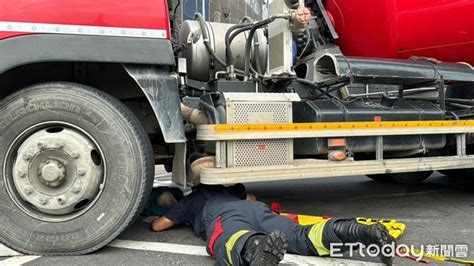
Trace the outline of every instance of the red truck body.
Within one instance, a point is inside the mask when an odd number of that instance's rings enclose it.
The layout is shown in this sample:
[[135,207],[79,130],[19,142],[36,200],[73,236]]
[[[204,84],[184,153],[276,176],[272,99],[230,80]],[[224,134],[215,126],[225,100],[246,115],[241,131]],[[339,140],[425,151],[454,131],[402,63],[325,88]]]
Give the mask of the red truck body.
[[353,56],[393,58],[408,58],[412,56],[419,56],[436,58],[443,61],[456,62],[463,61],[474,65],[474,1],[465,0],[340,0],[328,0],[325,5],[334,19],[336,29],[340,37],[338,43],[346,55]]
[[[338,43],[346,55],[355,56],[395,58],[407,58],[414,55],[419,56],[433,57],[440,60],[453,62],[462,61],[474,64],[474,18],[474,2],[463,0],[420,0],[416,1],[408,0],[327,0],[326,5],[328,10],[334,19],[336,29],[341,37]],[[169,39],[169,16],[166,0],[147,0],[125,1],[103,0],[94,1],[72,0],[67,1],[55,0],[21,1],[11,0],[3,0],[0,11],[0,22],[18,22],[41,23],[153,29],[166,30]],[[25,32],[0,31],[0,39],[26,34]]]
[[[166,30],[167,34],[167,38],[170,38],[169,27],[169,14],[166,0],[142,0],[126,1],[104,0],[46,0],[28,1],[4,0],[0,5],[0,22],[14,22],[60,24],[93,26],[108,27],[131,28]],[[22,32],[0,31],[0,39],[3,39],[28,33]]]

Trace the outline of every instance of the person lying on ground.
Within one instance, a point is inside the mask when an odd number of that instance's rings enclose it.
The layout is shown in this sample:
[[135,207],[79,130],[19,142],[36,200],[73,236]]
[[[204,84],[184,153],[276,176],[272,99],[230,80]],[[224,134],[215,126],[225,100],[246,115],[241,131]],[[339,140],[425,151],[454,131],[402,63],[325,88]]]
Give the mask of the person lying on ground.
[[[283,258],[286,252],[308,256],[329,256],[331,244],[359,243],[366,246],[375,245],[381,248],[396,242],[382,224],[366,225],[358,223],[354,218],[346,219],[338,219],[334,218],[309,226],[301,226],[290,219],[273,213],[266,204],[256,201],[255,195],[247,193],[242,183],[231,187],[198,185],[193,192],[181,200],[161,217],[152,220],[152,229],[157,232],[166,230],[176,225],[190,224],[197,236],[206,241],[206,251],[222,265],[277,265]],[[381,251],[380,259],[389,266],[392,262],[392,257],[384,256]]]

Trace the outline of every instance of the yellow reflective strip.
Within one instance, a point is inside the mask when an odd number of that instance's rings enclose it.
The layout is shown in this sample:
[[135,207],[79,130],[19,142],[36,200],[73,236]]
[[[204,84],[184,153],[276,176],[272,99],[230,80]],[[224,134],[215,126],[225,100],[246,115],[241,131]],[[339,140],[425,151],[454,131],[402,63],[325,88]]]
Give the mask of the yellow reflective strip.
[[377,223],[379,223],[385,226],[389,232],[390,235],[396,239],[398,239],[404,232],[407,226],[403,223],[401,223],[396,220],[392,219],[393,220],[383,219],[376,219],[360,217],[357,217],[356,220],[358,223],[366,225],[371,225]]
[[233,132],[237,131],[241,132],[264,131],[293,131],[316,130],[337,130],[360,129],[369,129],[382,128],[386,129],[395,128],[430,128],[457,127],[474,126],[474,120],[460,120],[456,121],[446,120],[436,120],[432,121],[402,121],[368,122],[342,122],[320,123],[303,123],[281,124],[247,124],[231,125],[225,124],[213,125],[215,131],[222,132]]
[[330,251],[324,246],[323,241],[323,234],[325,226],[328,221],[323,221],[312,226],[308,236],[313,245],[320,256],[329,255]]
[[240,237],[245,234],[249,232],[248,230],[240,230],[232,235],[226,243],[225,245],[227,254],[228,262],[232,265],[233,265],[232,258],[231,254],[235,244]]

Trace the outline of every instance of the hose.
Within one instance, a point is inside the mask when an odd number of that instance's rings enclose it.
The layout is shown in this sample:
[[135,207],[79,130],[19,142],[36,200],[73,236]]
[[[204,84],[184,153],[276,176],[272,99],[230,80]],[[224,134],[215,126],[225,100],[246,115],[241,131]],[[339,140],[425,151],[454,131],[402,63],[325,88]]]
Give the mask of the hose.
[[297,61],[300,61],[302,57],[303,57],[307,50],[310,44],[310,40],[312,43],[313,39],[312,41],[313,38],[311,33],[307,25],[305,28],[307,38],[307,42],[304,48],[301,52],[297,59],[299,60]]
[[[220,65],[225,68],[227,67],[227,64],[220,58],[217,55],[210,45],[209,40],[209,34],[206,24],[205,26],[205,21],[201,13],[195,13],[195,19],[198,21],[203,35],[204,41],[205,46],[212,58]],[[244,71],[237,69],[233,70],[239,74],[243,75]]]
[[202,33],[203,34],[204,42],[205,45],[212,58],[214,58],[215,61],[223,67],[226,67],[226,63],[221,59],[219,58],[210,45],[209,40],[209,35],[208,30],[205,24],[205,21],[201,13],[195,13],[194,18],[199,22]]
[[[253,25],[254,24],[239,24],[233,26],[227,30],[225,37],[226,53],[226,67],[233,66],[234,64],[232,52],[231,47],[231,45],[234,39],[240,34],[246,31],[250,30]],[[252,72],[257,75],[257,74],[262,75],[259,71],[255,70],[252,65],[251,68],[250,66]],[[240,74],[244,74],[242,70],[236,69],[234,67],[234,71]]]
[[245,22],[252,23],[254,23],[254,19],[250,18],[252,17],[247,16],[243,16],[239,22],[241,24]]
[[269,24],[270,23],[277,19],[289,19],[292,17],[288,15],[275,15],[270,17],[269,18],[255,23],[250,30],[249,34],[247,38],[245,49],[245,63],[244,74],[244,78],[245,80],[248,76],[249,78],[250,66],[250,56],[252,45],[254,35],[257,30],[262,27]]
[[241,25],[235,25],[229,28],[226,33],[225,37],[226,53],[226,62],[228,66],[233,65],[233,57],[231,49],[231,44],[235,37],[239,34],[250,29],[253,25],[254,24],[243,24]]
[[320,87],[312,82],[309,81],[301,78],[300,78],[293,79],[298,82],[309,86],[314,88],[319,91],[325,95],[330,98],[337,99],[339,99],[338,98],[324,90]]

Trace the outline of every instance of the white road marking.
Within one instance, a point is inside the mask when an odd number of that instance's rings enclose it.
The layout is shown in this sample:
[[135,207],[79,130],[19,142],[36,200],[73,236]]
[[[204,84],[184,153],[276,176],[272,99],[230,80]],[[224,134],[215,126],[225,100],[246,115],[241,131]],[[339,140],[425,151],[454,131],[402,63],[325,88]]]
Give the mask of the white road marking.
[[12,257],[2,261],[0,261],[0,266],[11,266],[22,265],[32,261],[36,259],[40,258],[40,256],[15,256],[17,257]]
[[[138,250],[162,252],[177,254],[204,256],[209,256],[206,251],[206,248],[202,246],[177,244],[157,242],[134,241],[128,240],[114,240],[109,246],[111,247]],[[281,264],[300,265],[371,265],[383,265],[381,264],[373,263],[361,261],[331,258],[312,257],[295,255],[291,254],[286,254]]]
[[113,27],[93,26],[83,25],[61,24],[35,23],[34,22],[28,23],[22,22],[0,21],[0,31],[9,32],[43,33],[56,34],[83,35],[105,36],[122,37],[145,38],[155,38],[162,39],[167,37],[167,31],[159,29],[130,28],[120,27]]
[[22,254],[13,250],[2,244],[0,244],[0,257],[20,256],[24,254]]
[[134,250],[155,251],[170,253],[191,255],[202,256],[208,256],[205,247],[201,246],[193,245],[187,245],[167,243],[157,242],[134,241],[126,240],[115,240],[108,246],[119,248],[130,249]]

